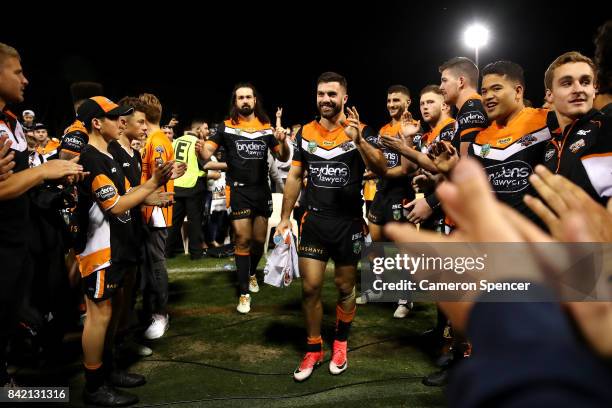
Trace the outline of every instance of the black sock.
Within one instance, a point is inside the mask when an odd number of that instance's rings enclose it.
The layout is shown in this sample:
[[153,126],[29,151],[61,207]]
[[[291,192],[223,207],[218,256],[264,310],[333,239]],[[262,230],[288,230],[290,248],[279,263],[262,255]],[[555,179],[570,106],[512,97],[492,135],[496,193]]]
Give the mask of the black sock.
[[335,334],[335,339],[339,341],[347,341],[348,339],[349,330],[352,322],[345,322],[341,320],[338,320],[336,327]]
[[241,255],[235,254],[235,259],[238,277],[239,284],[240,294],[243,295],[249,294],[249,283],[250,261],[250,255]]
[[105,349],[103,355],[103,362],[104,372],[107,379],[115,368],[115,363],[114,354],[112,350],[108,350],[109,347],[105,347]]
[[250,259],[250,276],[254,276],[256,275],[257,267],[261,259],[263,254],[261,253],[255,253],[251,252]]
[[84,368],[85,370],[86,388],[88,392],[95,392],[100,387],[104,384],[105,374],[105,368],[103,364],[101,366],[95,369],[90,369],[86,367]]
[[312,338],[308,337],[307,339],[307,343],[306,348],[307,352],[318,352],[322,351],[322,340],[320,336],[316,338]]

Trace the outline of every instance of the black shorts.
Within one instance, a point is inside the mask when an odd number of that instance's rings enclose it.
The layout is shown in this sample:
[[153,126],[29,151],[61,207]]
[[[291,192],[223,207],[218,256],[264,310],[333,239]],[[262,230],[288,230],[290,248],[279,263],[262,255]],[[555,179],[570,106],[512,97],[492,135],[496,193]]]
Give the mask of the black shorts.
[[390,222],[407,222],[406,214],[404,211],[403,205],[407,204],[412,200],[404,195],[394,194],[385,195],[377,192],[370,208],[367,217],[370,222],[377,225],[384,225]]
[[230,217],[231,220],[236,220],[249,218],[253,218],[257,216],[262,216],[266,218],[270,217],[272,213],[272,197],[270,189],[265,186],[230,186],[230,206],[231,210]]
[[116,264],[92,273],[82,279],[84,291],[88,298],[95,302],[100,302],[104,300],[112,298],[115,294],[123,285],[126,274],[136,272],[137,265],[116,265]]
[[337,264],[349,265],[358,263],[364,246],[364,241],[368,231],[363,218],[344,218],[320,215],[314,212],[305,212],[300,228],[300,239],[298,247],[298,256],[315,259],[326,262],[331,258]]

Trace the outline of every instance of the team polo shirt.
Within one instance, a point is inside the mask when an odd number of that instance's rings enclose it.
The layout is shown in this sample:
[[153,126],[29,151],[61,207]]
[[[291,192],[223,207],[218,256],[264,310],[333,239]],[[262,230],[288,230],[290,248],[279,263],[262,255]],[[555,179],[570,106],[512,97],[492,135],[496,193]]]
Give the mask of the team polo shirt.
[[[316,120],[302,127],[296,136],[296,147],[293,158],[292,165],[301,167],[307,174],[308,179],[305,191],[307,210],[340,217],[362,217],[363,202],[361,191],[363,176],[366,166],[356,146],[351,139],[345,132],[343,127],[339,127],[330,131],[326,129]],[[368,126],[361,124],[362,135],[365,143],[369,143],[377,134]]]
[[280,146],[274,135],[274,131],[269,123],[263,123],[257,118],[250,121],[239,121],[235,123],[227,119],[219,128],[216,134],[208,139],[206,143],[214,148],[225,147],[226,161],[228,168],[226,176],[228,186],[262,186],[268,184],[268,149],[278,153]]
[[544,152],[544,164],[551,172],[562,175],[585,190],[593,199],[605,205],[612,194],[612,118],[599,111],[593,109],[584,116],[574,121],[562,130],[558,128],[556,118],[552,114],[549,123],[553,137],[548,143]]

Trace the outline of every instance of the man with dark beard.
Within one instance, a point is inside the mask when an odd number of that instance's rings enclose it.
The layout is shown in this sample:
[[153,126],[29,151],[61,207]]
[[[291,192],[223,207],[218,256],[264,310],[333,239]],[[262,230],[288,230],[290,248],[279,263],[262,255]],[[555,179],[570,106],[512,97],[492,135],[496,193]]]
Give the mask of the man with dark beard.
[[196,149],[203,159],[208,161],[218,147],[224,147],[227,155],[227,185],[229,189],[231,210],[230,217],[235,234],[235,256],[240,292],[240,296],[236,311],[246,315],[250,310],[251,299],[249,291],[255,293],[259,291],[256,275],[256,269],[262,255],[266,236],[268,219],[272,213],[272,197],[267,177],[268,171],[268,148],[281,162],[289,159],[289,148],[286,141],[287,136],[282,128],[274,130],[264,110],[253,85],[245,82],[235,85],[232,95],[230,107],[230,118],[221,124],[217,132],[206,141],[201,140],[197,142]]
[[299,194],[304,171],[308,171],[308,180],[306,188],[306,214],[302,217],[300,241],[298,248],[299,268],[302,279],[303,308],[307,327],[307,351],[299,366],[294,373],[294,381],[303,381],[310,377],[315,367],[321,364],[324,358],[321,334],[322,310],[321,295],[326,266],[330,257],[335,261],[334,279],[338,292],[335,336],[329,370],[332,375],[339,375],[347,369],[347,347],[348,333],[356,310],[355,295],[355,283],[356,269],[367,231],[362,215],[361,187],[365,168],[383,177],[388,169],[383,153],[369,142],[375,133],[359,121],[359,117],[355,108],[344,110],[348,98],[346,78],[336,73],[326,72],[320,76],[317,82],[317,105],[321,118],[306,125],[298,131],[292,165],[285,185],[281,218],[277,231],[281,232],[291,227],[289,218]]

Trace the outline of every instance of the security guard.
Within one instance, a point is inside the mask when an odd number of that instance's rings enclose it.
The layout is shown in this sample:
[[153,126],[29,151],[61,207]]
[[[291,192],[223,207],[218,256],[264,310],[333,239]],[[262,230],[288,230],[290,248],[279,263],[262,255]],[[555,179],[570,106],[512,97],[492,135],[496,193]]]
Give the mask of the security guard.
[[192,260],[198,259],[203,256],[202,241],[202,230],[201,226],[204,207],[204,193],[206,189],[206,177],[194,148],[199,138],[190,134],[186,134],[173,141],[173,148],[175,152],[176,161],[185,163],[187,167],[185,174],[174,181],[175,191],[175,200],[172,224],[166,246],[166,255],[171,258],[174,254],[174,249],[181,241],[181,229],[186,214],[188,221],[189,253]]

